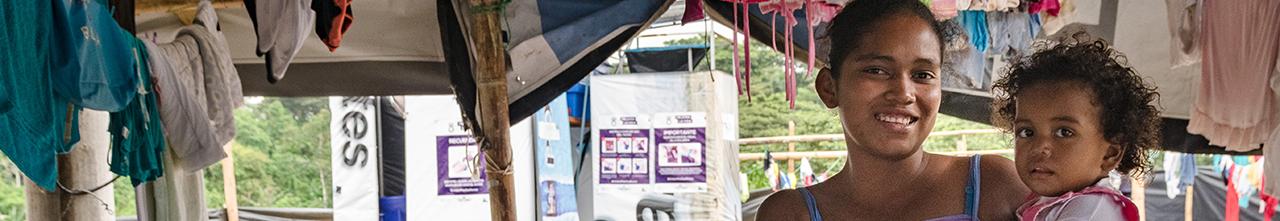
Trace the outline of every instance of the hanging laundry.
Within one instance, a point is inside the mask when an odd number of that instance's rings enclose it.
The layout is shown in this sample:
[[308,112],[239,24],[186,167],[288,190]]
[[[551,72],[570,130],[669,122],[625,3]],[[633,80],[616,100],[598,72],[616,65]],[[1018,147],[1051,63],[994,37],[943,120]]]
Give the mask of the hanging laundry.
[[[934,0],[929,5],[932,12],[937,20],[941,21],[950,19],[956,17],[958,14],[957,4],[956,0]],[[965,0],[958,0],[961,1],[967,1]]]
[[990,34],[990,46],[988,51],[994,55],[1002,55],[1008,57],[1016,57],[1023,54],[1029,54],[1030,48],[1034,38],[1030,17],[1026,13],[1014,12],[987,12],[988,29]]
[[181,28],[172,42],[159,44],[144,41],[148,50],[151,74],[155,79],[160,113],[169,148],[173,153],[176,164],[184,171],[195,171],[213,164],[226,157],[223,147],[235,137],[233,109],[242,105],[242,89],[221,33],[211,31],[211,27],[204,24],[217,24],[217,17],[210,5],[202,3],[198,10],[195,24]]
[[1173,68],[1176,68],[1199,63],[1201,59],[1201,54],[1198,40],[1199,36],[1199,30],[1201,19],[1200,10],[1201,0],[1166,0],[1167,11],[1171,48],[1171,56]]
[[69,100],[57,95],[52,86],[51,50],[57,43],[53,41],[54,3],[62,1],[0,1],[0,35],[0,65],[0,86],[9,92],[11,107],[6,111],[0,111],[0,149],[26,177],[38,186],[48,191],[55,191],[58,176],[56,154],[68,152],[79,139],[78,128],[79,108],[72,107]]
[[[1280,157],[1273,156],[1280,156],[1280,128],[1275,128],[1263,148],[1264,168],[1264,177],[1280,177],[1280,161],[1277,161]],[[1270,82],[1270,87],[1273,94],[1273,99],[1276,105],[1280,105],[1280,58],[1277,58],[1275,72],[1271,77]],[[1280,182],[1271,182],[1264,185],[1263,191],[1273,196],[1280,196]]]
[[316,0],[311,3],[311,8],[315,13],[315,32],[332,53],[339,47],[343,37],[351,25],[354,19],[351,7],[352,0]]
[[1224,216],[1224,221],[1239,221],[1239,215],[1240,207],[1238,203],[1236,203],[1240,197],[1237,193],[1236,186],[1232,182],[1228,181],[1224,205],[1225,205]]
[[811,165],[808,158],[802,158],[801,163],[799,167],[800,185],[805,187],[814,185],[820,182],[815,175]]
[[965,27],[966,33],[969,37],[971,45],[979,52],[985,53],[988,45],[988,25],[985,11],[967,10],[965,11],[961,11],[958,18],[963,26]]
[[1034,14],[1044,12],[1051,16],[1058,16],[1060,11],[1060,6],[1058,0],[1041,0],[1037,2],[1030,2],[1028,5],[1028,13],[1032,13]]
[[1185,192],[1186,188],[1194,182],[1194,177],[1196,173],[1194,155],[1170,151],[1164,151],[1163,166],[1166,169],[1164,178],[1167,182],[1166,188],[1166,192],[1169,199],[1173,199],[1177,196]]
[[685,1],[686,5],[682,16],[681,23],[683,24],[703,19],[705,17],[701,1]]
[[1269,137],[1280,121],[1280,110],[1267,84],[1275,70],[1274,63],[1280,55],[1280,1],[1260,0],[1248,0],[1234,2],[1204,1],[1200,36],[1203,61],[1200,89],[1191,113],[1188,132],[1205,136],[1211,144],[1225,147],[1231,151],[1248,151],[1256,149]]
[[303,44],[314,25],[316,15],[311,8],[312,0],[244,0],[245,6],[251,20],[254,25],[258,41],[256,52],[260,57],[266,55],[267,81],[273,84],[283,78],[289,65],[300,50]]
[[136,98],[123,111],[111,113],[108,130],[111,134],[111,151],[110,170],[118,175],[130,177],[131,184],[135,187],[144,182],[152,181],[164,174],[162,160],[165,147],[165,138],[160,116],[157,109],[156,94],[150,81],[151,75],[147,63],[150,58],[142,41],[135,39],[132,47],[134,64],[130,65],[135,71],[137,79],[148,79],[139,81],[135,87]]
[[122,110],[134,98],[135,92],[134,87],[136,79],[131,68],[133,62],[129,47],[132,36],[119,26],[103,1],[66,0],[54,0],[54,8],[53,35],[51,40],[55,42],[50,49],[53,72],[52,78],[55,91],[73,103],[87,108],[111,112]]

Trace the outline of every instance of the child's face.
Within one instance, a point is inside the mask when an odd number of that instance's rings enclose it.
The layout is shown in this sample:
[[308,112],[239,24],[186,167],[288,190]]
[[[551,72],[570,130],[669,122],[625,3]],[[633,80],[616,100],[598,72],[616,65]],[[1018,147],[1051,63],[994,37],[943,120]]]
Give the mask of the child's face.
[[1023,88],[1016,97],[1016,110],[1014,123],[1016,162],[1018,173],[1022,180],[1032,191],[1042,196],[1057,196],[1069,191],[1076,191],[1092,185],[1116,166],[1120,157],[1119,146],[1108,142],[1104,137],[1099,107],[1093,101],[1093,97],[1087,87],[1079,82],[1050,82],[1030,85]]

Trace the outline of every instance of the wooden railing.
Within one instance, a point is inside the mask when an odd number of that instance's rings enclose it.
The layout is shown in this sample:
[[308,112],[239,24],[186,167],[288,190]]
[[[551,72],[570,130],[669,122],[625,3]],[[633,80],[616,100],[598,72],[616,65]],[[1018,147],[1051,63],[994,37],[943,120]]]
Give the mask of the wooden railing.
[[[804,158],[823,159],[831,159],[845,157],[847,153],[846,151],[819,151],[797,152],[793,149],[796,143],[828,142],[841,141],[845,140],[844,134],[823,134],[819,135],[800,135],[751,138],[739,139],[739,144],[744,146],[751,145],[780,144],[784,143],[788,145],[788,152],[770,152],[774,160],[785,160],[790,161]],[[975,130],[964,130],[932,132],[929,137],[959,136],[961,138],[956,141],[956,145],[957,151],[947,152],[941,152],[937,154],[952,155],[995,154],[1009,154],[1013,153],[1013,149],[993,150],[968,150],[965,137],[969,135],[990,134],[997,134],[1002,132],[996,129],[977,129]],[[758,160],[764,160],[764,153],[739,153],[739,161]],[[794,131],[794,124],[792,123],[788,127],[793,134]]]

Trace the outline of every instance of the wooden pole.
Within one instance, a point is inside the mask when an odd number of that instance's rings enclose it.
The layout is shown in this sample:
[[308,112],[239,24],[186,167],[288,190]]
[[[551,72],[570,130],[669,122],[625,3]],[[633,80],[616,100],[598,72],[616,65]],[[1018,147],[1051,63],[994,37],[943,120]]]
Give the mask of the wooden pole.
[[1130,178],[1132,189],[1131,194],[1131,198],[1133,202],[1138,208],[1139,220],[1141,221],[1145,220],[1145,183],[1142,178],[1132,177]]
[[1193,186],[1188,185],[1186,191],[1184,207],[1184,220],[1193,220],[1194,190]]
[[109,172],[108,163],[110,135],[107,131],[109,113],[87,109],[81,112],[79,126],[81,139],[68,154],[58,155],[58,182],[70,190],[89,190],[101,186],[99,190],[84,194],[74,194],[60,190],[49,192],[26,180],[27,220],[37,221],[52,220],[114,220],[115,203],[112,184],[107,184],[112,180],[113,174]]
[[230,142],[224,148],[227,153],[227,157],[222,162],[222,173],[224,200],[225,198],[224,205],[226,212],[227,221],[238,221],[238,208],[237,189],[234,166],[234,154],[232,154],[232,146]]
[[515,221],[514,184],[511,169],[511,156],[509,130],[508,101],[506,79],[505,47],[502,41],[500,20],[501,6],[500,0],[469,0],[468,16],[472,19],[469,25],[471,42],[474,44],[475,76],[477,80],[478,114],[481,129],[480,144],[485,154],[487,182],[490,198],[491,220]]
[[[789,173],[794,175],[795,173],[794,158],[793,159],[789,159],[787,160],[788,172]],[[794,121],[789,121],[788,124],[788,135],[790,136],[794,136],[795,134],[795,126]],[[795,147],[796,143],[794,142],[789,142],[787,143],[788,147],[788,152],[796,152]]]

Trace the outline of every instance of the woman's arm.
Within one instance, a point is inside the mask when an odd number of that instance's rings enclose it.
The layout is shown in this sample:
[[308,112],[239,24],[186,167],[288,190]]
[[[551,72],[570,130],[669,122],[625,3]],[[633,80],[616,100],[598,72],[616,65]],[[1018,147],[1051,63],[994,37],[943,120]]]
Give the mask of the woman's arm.
[[979,214],[981,220],[1016,220],[1016,213],[1017,207],[1021,205],[1030,193],[1029,189],[1025,186],[1017,174],[1014,162],[1007,158],[997,155],[983,156],[981,164],[982,172],[981,194]]
[[767,197],[765,201],[760,206],[757,211],[755,220],[809,220],[808,211],[803,199],[798,191],[794,190],[783,190],[774,193]]

